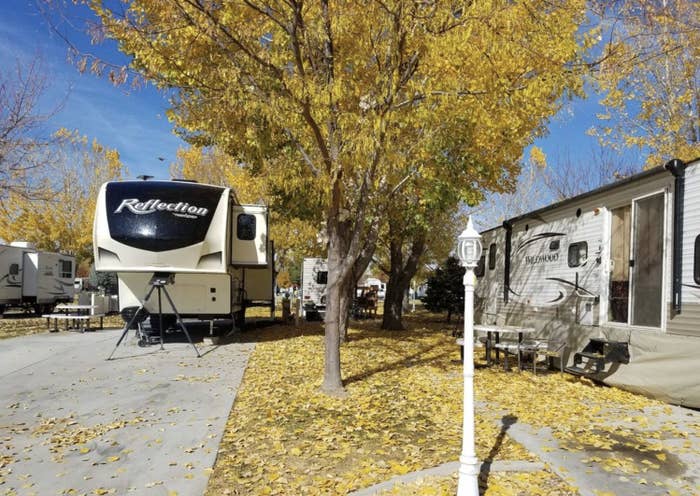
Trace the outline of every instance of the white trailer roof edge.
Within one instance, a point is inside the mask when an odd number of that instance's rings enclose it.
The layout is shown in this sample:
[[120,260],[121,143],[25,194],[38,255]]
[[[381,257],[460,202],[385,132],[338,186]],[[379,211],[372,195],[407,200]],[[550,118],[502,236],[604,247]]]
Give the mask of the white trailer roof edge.
[[700,165],[700,156],[691,160],[684,162],[678,159],[669,160],[666,164],[649,169],[620,180],[604,185],[600,187],[580,194],[513,217],[504,220],[503,224],[480,231],[481,234],[500,229],[508,225],[512,225],[517,222],[523,220],[564,207],[571,204],[624,187],[632,183],[662,174],[675,174],[675,170],[680,166],[686,167],[694,165]]

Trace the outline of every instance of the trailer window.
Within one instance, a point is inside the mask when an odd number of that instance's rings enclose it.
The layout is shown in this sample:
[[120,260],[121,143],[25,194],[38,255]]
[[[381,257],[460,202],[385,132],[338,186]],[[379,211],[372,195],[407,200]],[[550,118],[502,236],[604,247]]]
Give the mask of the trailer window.
[[254,240],[256,235],[256,219],[254,215],[248,214],[239,214],[237,218],[237,235],[238,239],[243,240]]
[[700,235],[698,235],[695,240],[694,253],[694,279],[696,284],[700,284]]
[[9,270],[9,275],[11,275],[15,276],[19,274],[19,264],[15,263],[14,263],[10,265]]
[[497,251],[495,242],[494,244],[493,242],[489,247],[489,265],[488,263],[489,270],[494,270],[496,267],[496,255]]
[[326,271],[318,271],[316,275],[316,283],[319,284],[327,284],[328,276],[328,272]]
[[576,267],[580,266],[584,264],[587,258],[587,242],[579,242],[577,243],[573,243],[569,245],[568,254],[568,267]]
[[59,277],[64,278],[73,278],[72,264],[72,260],[59,260],[59,271],[60,273]]
[[485,274],[485,255],[482,255],[480,258],[478,263],[474,271],[475,274],[477,278],[482,278]]

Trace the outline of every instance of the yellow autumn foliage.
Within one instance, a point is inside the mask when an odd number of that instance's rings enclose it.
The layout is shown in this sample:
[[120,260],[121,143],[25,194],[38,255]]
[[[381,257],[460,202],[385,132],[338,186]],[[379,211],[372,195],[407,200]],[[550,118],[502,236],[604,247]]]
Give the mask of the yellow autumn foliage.
[[277,182],[240,164],[231,156],[216,147],[209,149],[193,146],[188,148],[182,148],[177,151],[178,160],[171,170],[172,176],[195,180],[205,183],[227,186],[233,189],[239,202],[245,204],[264,204],[269,207],[270,219],[270,237],[275,243],[275,252],[277,256],[277,269],[291,266],[295,263],[299,264],[304,256],[321,256],[324,252],[324,247],[320,237],[321,229],[318,213],[314,213],[313,197],[309,195],[298,199],[294,208],[290,208],[288,199],[280,198],[280,193],[273,187]]
[[700,3],[686,0],[666,0],[662,2],[647,0],[626,0],[619,2],[593,2],[604,26],[606,20],[614,20],[614,29],[601,35],[607,38],[599,70],[594,72],[594,79],[602,95],[602,104],[610,109],[604,120],[593,132],[603,143],[620,148],[634,148],[647,157],[646,166],[656,166],[674,157],[687,161],[700,157],[699,52],[700,32],[697,28],[700,18]]
[[62,138],[62,146],[54,151],[55,165],[37,170],[31,181],[42,185],[43,194],[39,197],[26,197],[18,192],[11,193],[5,203],[5,220],[0,225],[0,238],[8,242],[23,240],[35,243],[38,248],[49,251],[59,251],[76,255],[78,262],[92,260],[92,226],[98,189],[104,181],[120,179],[124,170],[117,151],[103,146],[95,140],[90,140],[75,131],[61,129],[56,134]]
[[[339,349],[341,296],[364,249],[374,241],[383,208],[417,163],[426,182],[444,184],[453,199],[473,200],[480,189],[500,190],[514,180],[523,148],[544,132],[545,121],[559,109],[561,97],[582,91],[579,66],[585,44],[579,44],[586,4],[585,0],[463,1],[438,2],[325,0],[318,2],[210,2],[135,0],[123,6],[95,0],[87,2],[102,22],[101,34],[116,40],[135,70],[162,88],[174,89],[169,117],[188,142],[205,147],[216,145],[239,162],[261,173],[276,189],[293,199],[300,194],[318,201],[311,213],[320,215],[318,226],[327,231],[329,265],[325,380],[321,388],[330,393],[342,391]],[[435,158],[449,154],[449,166]],[[405,160],[405,150],[410,150],[412,160]]]

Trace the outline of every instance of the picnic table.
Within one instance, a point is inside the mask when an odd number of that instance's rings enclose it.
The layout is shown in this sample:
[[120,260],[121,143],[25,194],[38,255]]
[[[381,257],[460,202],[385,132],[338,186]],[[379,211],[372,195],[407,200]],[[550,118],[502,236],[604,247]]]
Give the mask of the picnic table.
[[353,303],[353,316],[356,318],[376,318],[377,314],[377,306],[378,294],[376,290],[364,288],[357,288],[360,292],[359,296],[356,296]]
[[[99,329],[103,329],[103,319],[106,314],[94,314],[93,311],[96,307],[91,305],[59,304],[55,308],[55,312],[50,314],[45,314],[41,316],[47,319],[47,328],[52,332],[58,332],[58,322],[61,320],[65,322],[65,330],[78,330],[82,332],[94,330],[90,325],[90,320],[99,318]],[[51,323],[52,319],[54,324],[53,329],[51,329]]]
[[[525,335],[531,335],[535,333],[536,329],[532,327],[505,325],[490,325],[478,324],[473,326],[476,332],[481,332],[486,333],[486,350],[487,364],[492,365],[491,349],[495,349],[496,353],[496,361],[499,362],[499,355],[500,351],[504,351],[504,367],[507,367],[507,353],[515,353],[518,357],[518,365],[520,369],[522,361],[522,355],[523,351],[521,347]],[[513,335],[517,335],[517,341],[501,341],[501,335]]]

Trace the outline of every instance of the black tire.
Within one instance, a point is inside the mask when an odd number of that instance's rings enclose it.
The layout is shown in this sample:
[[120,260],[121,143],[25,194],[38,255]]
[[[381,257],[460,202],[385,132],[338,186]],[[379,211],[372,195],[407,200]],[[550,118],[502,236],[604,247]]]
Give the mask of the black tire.
[[[125,325],[131,321],[135,313],[139,311],[138,316],[136,318],[133,322],[130,329],[138,329],[138,324],[144,321],[149,315],[146,309],[141,307],[133,306],[129,306],[131,307],[126,307],[121,310],[120,315],[124,321]],[[140,312],[139,308],[141,308]]]
[[[162,314],[163,332],[175,327],[177,323],[177,319],[175,315],[171,314]],[[160,332],[160,314],[150,314],[150,321],[151,329],[155,332]]]
[[306,312],[306,320],[310,322],[314,321],[318,321],[322,320],[320,314],[317,310],[310,310]]
[[240,330],[244,330],[245,326],[245,309],[241,310],[233,313],[233,319],[234,317],[233,326],[234,327]]

